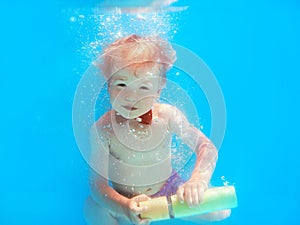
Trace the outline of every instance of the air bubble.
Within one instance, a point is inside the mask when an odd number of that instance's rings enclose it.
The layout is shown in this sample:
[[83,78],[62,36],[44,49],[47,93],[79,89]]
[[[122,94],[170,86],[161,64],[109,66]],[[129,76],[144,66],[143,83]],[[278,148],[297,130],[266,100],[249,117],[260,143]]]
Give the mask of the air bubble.
[[71,17],[70,17],[69,21],[72,22],[76,22],[76,18],[73,16]]

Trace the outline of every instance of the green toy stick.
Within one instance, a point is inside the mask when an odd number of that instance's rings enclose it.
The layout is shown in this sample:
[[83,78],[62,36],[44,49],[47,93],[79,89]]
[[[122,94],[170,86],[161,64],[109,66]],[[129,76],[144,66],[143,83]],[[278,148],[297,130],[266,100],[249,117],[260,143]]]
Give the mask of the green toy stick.
[[237,207],[237,199],[234,186],[225,186],[221,187],[209,188],[204,192],[203,200],[199,206],[191,208],[185,203],[180,203],[177,198],[177,195],[167,197],[165,196],[152,199],[148,201],[140,202],[140,206],[148,206],[148,210],[141,214],[141,218],[149,218],[153,221],[174,218],[178,218],[191,216],[198,215],[215,211]]

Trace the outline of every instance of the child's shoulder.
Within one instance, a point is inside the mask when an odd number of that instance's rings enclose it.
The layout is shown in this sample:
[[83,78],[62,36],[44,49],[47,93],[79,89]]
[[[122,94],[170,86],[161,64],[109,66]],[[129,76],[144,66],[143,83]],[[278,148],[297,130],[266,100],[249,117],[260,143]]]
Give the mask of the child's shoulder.
[[168,104],[156,103],[155,103],[153,107],[153,109],[157,115],[162,117],[165,116],[169,116],[173,114],[174,112],[178,110],[176,107]]
[[98,128],[104,128],[110,126],[112,118],[112,110],[111,110],[107,112],[103,115],[95,122],[95,126]]

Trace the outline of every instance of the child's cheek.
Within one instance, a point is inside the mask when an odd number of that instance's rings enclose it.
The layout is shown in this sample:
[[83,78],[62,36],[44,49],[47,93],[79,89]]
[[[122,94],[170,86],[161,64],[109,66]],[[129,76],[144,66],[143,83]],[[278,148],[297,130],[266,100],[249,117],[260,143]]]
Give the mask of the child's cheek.
[[118,93],[115,93],[114,91],[109,93],[110,97],[110,101],[113,102],[116,100],[117,94]]
[[113,91],[112,89],[109,93],[112,99],[113,97],[114,99],[118,96],[119,96],[120,91],[119,91],[115,89]]

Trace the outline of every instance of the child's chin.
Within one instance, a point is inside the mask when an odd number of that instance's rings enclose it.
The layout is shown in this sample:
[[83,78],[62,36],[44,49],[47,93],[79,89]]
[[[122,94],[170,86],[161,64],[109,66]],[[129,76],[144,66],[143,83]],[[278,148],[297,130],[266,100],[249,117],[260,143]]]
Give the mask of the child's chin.
[[124,113],[119,113],[122,117],[129,120],[137,118],[138,116],[131,114],[133,115],[129,115]]
[[134,112],[134,111],[129,113],[127,112],[118,112],[118,114],[122,116],[124,118],[129,120],[134,119],[140,118],[139,117],[144,115],[147,111],[145,112],[138,111]]

